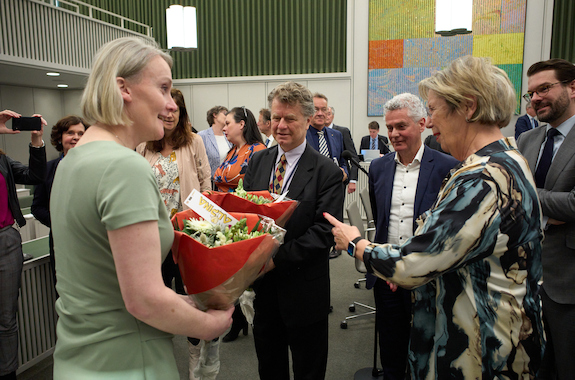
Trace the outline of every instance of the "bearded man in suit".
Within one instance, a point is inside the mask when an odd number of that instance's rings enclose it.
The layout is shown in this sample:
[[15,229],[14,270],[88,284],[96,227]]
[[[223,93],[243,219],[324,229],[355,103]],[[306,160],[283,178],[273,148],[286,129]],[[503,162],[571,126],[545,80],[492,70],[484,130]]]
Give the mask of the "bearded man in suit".
[[322,214],[327,211],[343,218],[343,173],[331,159],[319,153],[306,142],[306,133],[315,111],[312,94],[306,87],[294,82],[286,82],[273,90],[267,97],[271,111],[272,131],[278,145],[256,153],[250,161],[244,181],[245,190],[268,190],[284,194],[300,203],[285,227],[287,231],[284,241],[269,266],[269,271],[254,283],[255,299],[254,336],[260,380],[290,380],[289,355],[290,350],[295,379],[324,379],[327,365],[328,341],[328,316],[330,305],[329,251],[334,243],[330,225]]
[[575,67],[572,63],[562,59],[553,59],[533,64],[528,71],[528,92],[524,96],[526,100],[530,100],[539,120],[549,124],[540,126],[521,134],[518,141],[518,148],[527,160],[534,175],[543,215],[543,224],[545,231],[545,238],[542,243],[543,284],[541,294],[547,339],[546,352],[538,375],[539,379],[555,378],[552,373],[556,372],[557,379],[571,379],[575,371],[575,362],[572,357],[575,347],[575,283],[573,279],[575,275],[575,127]]

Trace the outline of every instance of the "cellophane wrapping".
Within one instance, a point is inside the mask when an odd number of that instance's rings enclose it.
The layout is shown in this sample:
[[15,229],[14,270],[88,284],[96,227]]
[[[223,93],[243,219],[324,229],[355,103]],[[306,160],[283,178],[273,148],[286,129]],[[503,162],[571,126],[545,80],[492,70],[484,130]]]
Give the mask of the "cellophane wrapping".
[[261,218],[259,229],[264,228],[271,228],[271,232],[261,236],[213,248],[205,246],[188,235],[180,231],[184,228],[183,221],[190,218],[203,219],[192,210],[185,210],[174,215],[172,221],[175,231],[175,236],[172,248],[173,259],[178,265],[188,293],[200,310],[213,309],[227,309],[236,302],[245,289],[249,287],[257,277],[265,272],[265,267],[279,247],[283,240],[284,230],[274,225],[273,219],[250,213],[230,212],[232,216],[238,220],[247,217],[247,225],[250,232]]
[[[206,197],[228,212],[241,212],[262,215],[272,218],[277,226],[284,227],[298,205],[298,201],[287,199],[278,202],[261,204],[257,204],[229,192],[206,191],[202,193]],[[248,191],[247,193],[252,195],[261,196],[267,199],[274,200],[274,198],[269,191]]]

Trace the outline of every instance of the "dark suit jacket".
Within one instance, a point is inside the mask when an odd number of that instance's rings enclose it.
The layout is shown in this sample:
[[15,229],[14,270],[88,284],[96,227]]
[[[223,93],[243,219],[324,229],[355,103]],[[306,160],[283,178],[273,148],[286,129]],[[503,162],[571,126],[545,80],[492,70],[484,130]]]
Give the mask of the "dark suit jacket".
[[[395,153],[391,153],[371,161],[369,172],[369,190],[376,229],[375,243],[387,243],[389,221],[394,177],[396,168]],[[443,180],[450,170],[459,163],[456,159],[425,146],[418,179],[415,198],[413,228],[415,232],[417,217],[429,209],[435,201]]]
[[[349,129],[345,127],[333,124],[333,128],[341,133],[343,137],[343,142],[344,150],[348,150],[352,155],[352,157],[359,161],[358,155],[354,145],[352,137]],[[358,176],[358,168],[348,162],[345,162],[348,164],[349,174],[349,180],[357,180]]]
[[49,206],[50,200],[51,189],[54,179],[56,169],[61,160],[61,156],[59,158],[52,160],[47,163],[47,170],[45,182],[36,186],[34,192],[34,196],[31,211],[35,218],[47,227],[51,227]]
[[[289,188],[288,197],[299,201],[299,204],[285,227],[287,231],[284,241],[274,258],[275,268],[267,273],[254,283],[256,312],[265,310],[267,305],[275,304],[279,306],[283,323],[290,327],[307,325],[320,321],[328,315],[330,303],[329,255],[329,250],[334,243],[330,225],[323,216],[323,212],[329,212],[341,221],[343,216],[343,190],[342,173],[330,160],[320,154],[308,144],[300,159]],[[250,161],[244,180],[244,189],[249,190],[268,190],[272,171],[274,169],[278,150],[277,146],[255,153]]]
[[[575,125],[566,137],[553,159],[546,178],[544,188],[537,188],[543,215],[566,223],[558,226],[548,225],[545,231],[545,238],[542,243],[543,286],[548,296],[556,302],[566,304],[575,304],[575,282],[573,278],[575,274]],[[546,126],[539,127],[522,133],[518,141],[518,148],[527,160],[532,173],[535,173],[539,151],[546,135]]]
[[[520,134],[526,131],[533,129],[528,115],[524,115],[520,117],[517,120],[515,127],[515,139],[517,140]],[[536,119],[534,120],[535,128],[536,128],[540,125]]]
[[[336,159],[339,166],[344,169],[345,173],[349,176],[349,173],[346,161],[341,156],[344,149],[343,136],[339,131],[329,128],[324,128],[326,138],[328,139],[328,143],[331,155],[331,157]],[[309,145],[319,152],[319,147],[317,134],[317,130],[310,125],[307,131],[306,138]]]
[[[381,136],[383,135],[378,135],[378,148],[381,154],[385,154],[390,152],[390,150],[388,146],[387,147],[388,141],[387,137]],[[367,150],[371,149],[370,146],[370,136],[369,135],[362,137],[362,138],[360,146],[360,153],[361,151],[362,150]]]

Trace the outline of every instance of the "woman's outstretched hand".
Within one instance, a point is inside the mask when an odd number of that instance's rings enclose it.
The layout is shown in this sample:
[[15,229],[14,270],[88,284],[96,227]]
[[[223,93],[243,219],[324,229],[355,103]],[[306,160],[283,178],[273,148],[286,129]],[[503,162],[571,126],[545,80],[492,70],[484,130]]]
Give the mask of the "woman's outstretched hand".
[[360,235],[359,231],[356,227],[345,224],[339,221],[334,217],[328,213],[323,213],[324,217],[333,225],[332,232],[336,245],[336,249],[344,251],[348,249],[349,242]]

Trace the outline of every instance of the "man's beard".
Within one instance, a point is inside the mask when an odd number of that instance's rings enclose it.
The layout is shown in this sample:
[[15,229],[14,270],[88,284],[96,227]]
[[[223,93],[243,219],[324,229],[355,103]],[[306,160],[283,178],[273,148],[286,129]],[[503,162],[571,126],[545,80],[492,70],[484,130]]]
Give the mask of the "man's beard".
[[[561,118],[569,107],[570,101],[567,93],[564,89],[561,94],[555,101],[551,102],[547,102],[543,101],[536,105],[536,111],[539,121],[550,123],[550,124],[557,120]],[[541,105],[545,106],[549,106],[549,109],[545,115],[539,115],[538,109]]]

